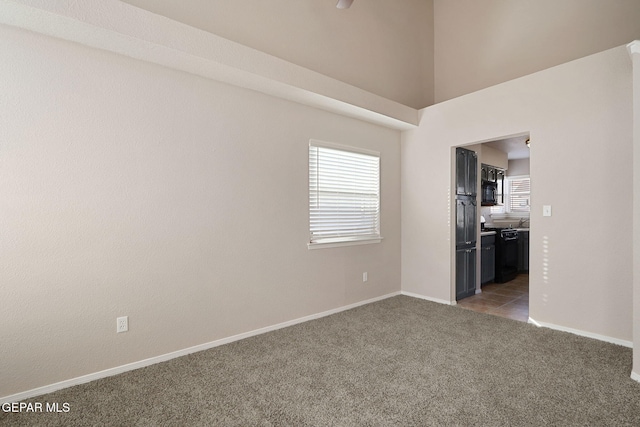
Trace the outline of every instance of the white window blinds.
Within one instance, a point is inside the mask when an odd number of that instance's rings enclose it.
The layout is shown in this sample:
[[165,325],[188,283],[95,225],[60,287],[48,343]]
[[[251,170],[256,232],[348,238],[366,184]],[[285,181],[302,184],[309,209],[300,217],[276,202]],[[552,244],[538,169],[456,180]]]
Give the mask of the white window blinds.
[[309,147],[309,204],[310,226],[310,244],[349,242],[361,240],[380,239],[380,158],[379,153],[372,152],[315,141],[311,141]]
[[509,185],[509,212],[515,213],[530,212],[530,177],[514,177],[508,179]]
[[[505,191],[504,205],[491,206],[491,214],[521,214],[530,212],[530,176],[512,176],[506,178],[503,191]],[[502,191],[499,185],[498,194]]]

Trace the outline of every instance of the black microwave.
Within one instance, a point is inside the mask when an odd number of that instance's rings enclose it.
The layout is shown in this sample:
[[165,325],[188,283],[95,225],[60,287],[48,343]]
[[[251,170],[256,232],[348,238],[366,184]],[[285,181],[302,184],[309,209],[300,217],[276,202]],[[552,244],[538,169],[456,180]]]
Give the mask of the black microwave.
[[482,181],[481,192],[482,197],[481,206],[493,206],[498,204],[498,191],[496,182],[486,181]]

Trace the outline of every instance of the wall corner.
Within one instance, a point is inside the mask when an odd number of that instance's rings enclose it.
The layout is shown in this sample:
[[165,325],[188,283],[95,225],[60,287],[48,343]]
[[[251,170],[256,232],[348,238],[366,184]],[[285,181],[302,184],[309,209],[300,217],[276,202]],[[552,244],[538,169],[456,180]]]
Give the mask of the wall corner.
[[633,155],[633,189],[632,193],[633,199],[633,233],[632,240],[633,244],[632,267],[632,288],[633,294],[632,303],[633,345],[633,364],[631,378],[640,382],[640,260],[640,40],[636,40],[626,45],[632,62],[632,97]]

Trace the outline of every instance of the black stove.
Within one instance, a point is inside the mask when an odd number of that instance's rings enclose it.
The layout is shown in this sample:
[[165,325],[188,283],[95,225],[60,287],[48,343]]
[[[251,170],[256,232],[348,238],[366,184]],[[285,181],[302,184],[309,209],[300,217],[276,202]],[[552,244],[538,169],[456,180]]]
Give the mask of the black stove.
[[495,283],[505,283],[512,280],[517,276],[518,270],[518,230],[511,228],[485,228],[485,231],[496,231],[496,250]]

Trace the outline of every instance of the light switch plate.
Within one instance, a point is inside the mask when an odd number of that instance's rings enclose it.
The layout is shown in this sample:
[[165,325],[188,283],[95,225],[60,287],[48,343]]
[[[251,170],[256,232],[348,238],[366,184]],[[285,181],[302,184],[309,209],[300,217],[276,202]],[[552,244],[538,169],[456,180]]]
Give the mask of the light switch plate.
[[543,205],[543,216],[549,217],[552,216],[552,212],[551,205]]

